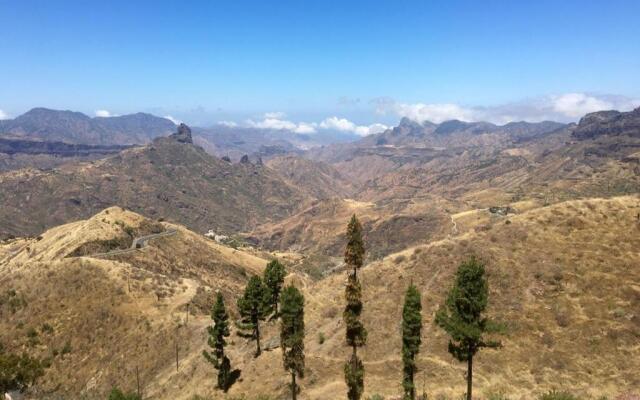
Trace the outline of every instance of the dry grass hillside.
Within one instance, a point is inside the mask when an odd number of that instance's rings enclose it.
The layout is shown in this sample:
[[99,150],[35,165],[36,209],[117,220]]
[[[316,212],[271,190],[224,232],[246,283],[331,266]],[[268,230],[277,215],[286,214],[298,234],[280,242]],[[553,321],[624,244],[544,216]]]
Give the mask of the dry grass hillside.
[[[240,292],[250,274],[260,273],[267,261],[257,255],[223,246],[179,226],[155,223],[137,214],[112,206],[89,219],[53,228],[37,238],[12,240],[0,245],[0,278],[2,289],[0,293],[0,340],[9,351],[25,351],[48,360],[52,364],[37,387],[36,398],[103,398],[113,385],[129,386],[135,368],[139,368],[141,380],[146,383],[153,382],[166,366],[175,364],[175,340],[179,341],[179,352],[186,353],[190,350],[183,338],[202,333],[200,328],[186,323],[187,304],[192,315],[204,315],[209,309],[214,291],[219,289],[234,305],[236,293]],[[158,230],[177,229],[177,234],[149,241],[148,246],[127,254],[94,258],[91,254],[129,245],[133,236],[143,235]],[[87,256],[73,257],[79,249]]]
[[[365,307],[363,317],[370,334],[367,346],[361,351],[366,370],[366,395],[379,393],[389,397],[400,394],[401,375],[399,318],[404,290],[411,281],[423,291],[423,343],[419,357],[418,384],[432,396],[458,397],[464,390],[463,366],[448,356],[445,333],[433,325],[433,315],[451,283],[456,264],[472,253],[486,260],[491,292],[489,314],[507,325],[501,351],[482,351],[477,359],[475,375],[476,392],[482,398],[501,391],[513,399],[529,399],[552,388],[565,388],[589,400],[639,389],[640,380],[635,372],[640,368],[640,286],[640,254],[640,197],[629,196],[564,202],[545,207],[522,203],[520,212],[503,217],[481,210],[455,214],[459,230],[442,239],[409,248],[366,265],[361,274]],[[37,387],[39,398],[103,398],[113,384],[133,391],[137,366],[146,399],[189,399],[196,394],[216,399],[226,398],[215,390],[214,369],[200,356],[206,342],[205,327],[211,322],[206,312],[214,289],[221,290],[234,317],[235,303],[249,274],[260,272],[269,255],[250,250],[242,251],[222,246],[180,227],[164,223],[162,227],[179,229],[176,235],[157,239],[136,252],[104,258],[66,257],[79,247],[112,239],[127,240],[128,235],[155,229],[154,222],[118,208],[110,208],[89,219],[48,230],[41,238],[15,240],[0,246],[0,277],[3,289],[1,340],[8,348],[50,357],[51,366]],[[347,356],[342,323],[344,276],[340,272],[315,282],[295,272],[286,279],[302,289],[306,297],[306,374],[300,399],[342,399],[346,390],[341,367]],[[254,344],[232,333],[228,349],[233,367],[243,370],[229,396],[266,394],[279,398],[287,392],[288,377],[281,369],[281,353],[276,347],[253,359]],[[263,343],[268,347],[278,344],[276,321],[264,325]],[[186,322],[186,305],[190,303],[190,317]],[[178,342],[178,370],[174,361]]]
[[[481,352],[476,363],[475,381],[479,397],[501,392],[514,399],[528,399],[553,388],[567,389],[587,399],[605,395],[611,398],[622,392],[637,391],[640,387],[639,370],[640,310],[640,256],[637,250],[640,245],[640,200],[637,196],[566,202],[505,217],[490,217],[473,229],[458,236],[411,248],[366,266],[362,273],[365,309],[364,321],[369,331],[368,345],[362,352],[366,370],[366,393],[392,396],[401,393],[401,370],[399,324],[403,293],[409,283],[414,282],[423,291],[423,313],[425,321],[418,379],[421,388],[423,377],[429,397],[441,395],[456,398],[464,392],[464,367],[447,354],[447,339],[443,331],[433,325],[433,315],[450,285],[457,264],[468,255],[475,254],[486,260],[491,291],[490,314],[507,325],[503,350]],[[340,399],[347,390],[342,377],[342,364],[347,356],[342,321],[344,275],[334,275],[313,285],[305,286],[307,335],[306,346],[308,373],[304,381],[303,399]],[[269,366],[279,362],[278,352],[261,357],[251,368],[250,375],[257,379],[237,384],[232,393],[282,393],[287,377],[276,373]],[[321,333],[325,339],[322,345],[319,340]]]
[[426,199],[415,199],[400,199],[381,204],[358,201],[351,199],[333,199],[315,202],[309,207],[277,223],[262,225],[250,234],[251,238],[267,248],[291,251],[307,254],[321,254],[334,257],[342,257],[345,237],[344,224],[355,212],[362,220],[365,238],[370,245],[369,257],[375,259],[414,244],[427,242],[444,237],[453,228],[446,210],[448,203],[431,198]]
[[342,198],[351,196],[355,190],[355,186],[348,178],[344,176],[333,167],[328,164],[322,162],[309,160],[301,157],[291,155],[275,157],[267,161],[267,166],[275,171],[284,179],[291,184],[308,192],[310,196],[319,199],[338,197]]

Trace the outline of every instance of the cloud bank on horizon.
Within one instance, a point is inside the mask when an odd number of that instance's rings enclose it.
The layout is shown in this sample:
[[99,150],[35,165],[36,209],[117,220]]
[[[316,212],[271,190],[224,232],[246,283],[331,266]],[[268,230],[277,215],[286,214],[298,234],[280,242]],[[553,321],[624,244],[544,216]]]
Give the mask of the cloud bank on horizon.
[[640,106],[640,100],[618,95],[594,95],[583,93],[566,93],[559,95],[552,95],[495,106],[464,106],[453,103],[434,103],[430,104],[420,103],[401,103],[389,98],[380,98],[373,101],[377,113],[381,115],[391,114],[401,117],[405,117],[421,123],[427,121],[438,123],[453,119],[470,122],[484,121],[501,124],[517,121],[539,122],[546,120],[562,122],[573,122],[588,113],[605,110],[630,111]]
[[[378,98],[371,101],[377,116],[394,116],[400,118],[407,118],[422,123],[427,121],[438,124],[450,120],[459,120],[469,122],[486,121],[501,125],[517,121],[538,122],[547,120],[561,122],[574,122],[586,114],[598,111],[607,110],[630,111],[640,106],[640,99],[617,95],[597,95],[577,92],[546,96],[493,106],[465,106],[455,103],[403,103],[387,97]],[[301,134],[313,134],[326,130],[344,132],[362,136],[378,133],[390,128],[387,124],[376,122],[366,125],[359,125],[344,117],[332,116],[317,122],[297,122],[290,120],[285,112],[267,112],[258,119],[248,119],[242,123],[226,120],[218,121],[218,124],[230,127],[245,127],[274,130],[285,130]]]
[[[259,129],[282,130],[286,130],[300,134],[315,134],[322,130],[330,130],[355,134],[361,136],[365,136],[381,132],[389,128],[388,126],[380,123],[375,123],[368,125],[358,125],[347,119],[334,116],[326,118],[319,122],[294,122],[286,119],[286,113],[282,112],[266,112],[261,120],[256,121],[252,119],[245,121],[246,126]],[[238,124],[232,121],[219,121],[219,124],[232,127],[238,126]]]
[[[547,120],[561,122],[574,122],[588,113],[605,110],[629,111],[640,107],[640,99],[618,95],[575,92],[538,97],[494,106],[468,106],[457,103],[418,103],[400,102],[388,97],[375,98],[369,102],[371,120],[383,119],[385,123],[381,122],[358,124],[343,116],[332,115],[316,121],[297,121],[281,111],[267,112],[257,117],[246,119],[241,122],[228,119],[217,121],[217,124],[233,128],[248,128],[274,130],[284,130],[300,134],[321,134],[325,132],[339,132],[362,136],[366,136],[382,132],[394,125],[393,118],[407,118],[422,123],[427,121],[438,124],[448,120],[459,120],[469,122],[486,121],[500,125],[517,121],[538,122]],[[184,121],[191,121],[189,115],[176,117],[172,111],[167,109],[150,110],[157,115],[162,115],[177,125]],[[94,110],[95,117],[115,117],[120,115],[105,109]],[[190,117],[204,116],[209,113],[205,108],[200,107]],[[10,114],[0,108],[0,121],[12,118]]]

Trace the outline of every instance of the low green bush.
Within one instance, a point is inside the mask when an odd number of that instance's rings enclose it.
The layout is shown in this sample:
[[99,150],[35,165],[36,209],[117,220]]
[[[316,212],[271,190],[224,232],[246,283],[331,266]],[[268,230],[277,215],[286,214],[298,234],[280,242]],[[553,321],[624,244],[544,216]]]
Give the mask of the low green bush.
[[559,391],[553,390],[543,394],[539,397],[539,400],[579,400],[577,397],[565,391]]

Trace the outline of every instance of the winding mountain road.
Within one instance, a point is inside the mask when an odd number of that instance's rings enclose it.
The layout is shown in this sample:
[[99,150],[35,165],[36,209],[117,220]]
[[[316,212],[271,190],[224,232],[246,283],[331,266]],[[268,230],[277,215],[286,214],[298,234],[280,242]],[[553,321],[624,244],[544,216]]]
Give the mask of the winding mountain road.
[[170,229],[163,232],[143,236],[136,238],[132,241],[131,247],[127,249],[120,249],[111,251],[104,253],[100,253],[88,256],[91,257],[103,257],[130,253],[145,247],[148,243],[151,240],[163,237],[175,235],[178,231],[175,229]]

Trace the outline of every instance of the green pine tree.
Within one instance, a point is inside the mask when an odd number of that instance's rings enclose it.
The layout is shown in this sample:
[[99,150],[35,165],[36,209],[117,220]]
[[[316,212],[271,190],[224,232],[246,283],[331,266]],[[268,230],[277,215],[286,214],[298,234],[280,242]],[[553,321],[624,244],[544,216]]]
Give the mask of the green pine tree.
[[364,367],[362,361],[358,358],[356,353],[353,353],[349,361],[345,363],[344,368],[345,379],[348,389],[347,398],[350,400],[356,400],[362,397],[364,390]]
[[113,388],[109,395],[108,400],[141,400],[141,398],[138,394],[134,393],[126,393],[121,390],[118,388]]
[[343,313],[343,319],[345,323],[346,331],[346,339],[347,345],[353,348],[355,353],[357,348],[366,345],[367,332],[360,320],[360,316],[363,308],[363,304],[361,299],[362,295],[362,291],[360,283],[356,276],[352,274],[350,274],[347,279],[347,283],[345,291],[345,295],[347,304]]
[[22,391],[35,384],[37,379],[44,375],[45,366],[43,362],[24,353],[20,355],[13,353],[4,352],[4,347],[0,343],[0,395],[13,390],[17,390]]
[[359,400],[364,390],[364,367],[357,355],[357,348],[366,345],[367,332],[360,320],[363,307],[362,298],[362,289],[356,272],[362,267],[364,258],[364,245],[362,237],[362,227],[354,214],[347,227],[347,244],[344,259],[349,271],[345,291],[346,305],[343,314],[346,330],[346,342],[352,349],[352,354],[350,358],[344,365],[345,381],[348,387],[348,400]]
[[305,333],[304,318],[304,298],[298,289],[293,286],[289,286],[284,289],[281,298],[281,329],[280,336],[284,367],[291,375],[292,382],[291,383],[292,399],[296,400],[298,391],[298,386],[296,383],[296,377],[304,377],[305,364],[304,347],[304,337]]
[[203,356],[218,370],[217,383],[218,388],[225,392],[229,389],[231,382],[231,367],[229,358],[225,355],[224,348],[226,344],[225,338],[230,335],[228,318],[229,319],[225,306],[222,294],[218,292],[216,296],[216,301],[212,309],[211,317],[215,325],[207,327],[207,331],[209,335],[208,344],[213,350],[212,352],[203,351]]
[[485,275],[485,267],[483,263],[474,257],[460,264],[456,273],[455,281],[444,303],[436,313],[436,323],[448,333],[450,337],[448,348],[449,352],[458,360],[462,362],[467,362],[467,400],[472,400],[472,383],[473,357],[481,348],[496,348],[501,346],[500,342],[485,339],[485,334],[498,332],[497,325],[483,315],[488,303],[488,285]]
[[357,276],[357,271],[362,267],[364,259],[364,252],[365,254],[364,243],[362,237],[362,226],[354,213],[349,222],[347,228],[347,245],[345,249],[344,258],[345,264],[353,269],[353,274]]
[[278,313],[278,305],[280,293],[284,283],[284,279],[286,275],[286,271],[283,265],[277,260],[273,260],[267,264],[264,273],[264,283],[269,290],[269,294],[271,299],[271,304],[277,316]]
[[422,319],[421,295],[417,288],[413,284],[408,287],[405,295],[405,299],[402,316],[402,337],[403,345],[402,349],[403,371],[403,378],[404,400],[415,400],[416,396],[416,390],[414,381],[414,377],[417,370],[416,365],[415,358],[420,349],[421,341]]
[[237,302],[239,311],[242,318],[239,324],[240,330],[250,331],[249,336],[256,341],[256,351],[255,356],[257,357],[261,354],[260,339],[260,321],[264,321],[271,312],[271,303],[269,297],[269,291],[263,283],[261,278],[257,276],[253,276],[249,281],[242,297]]

